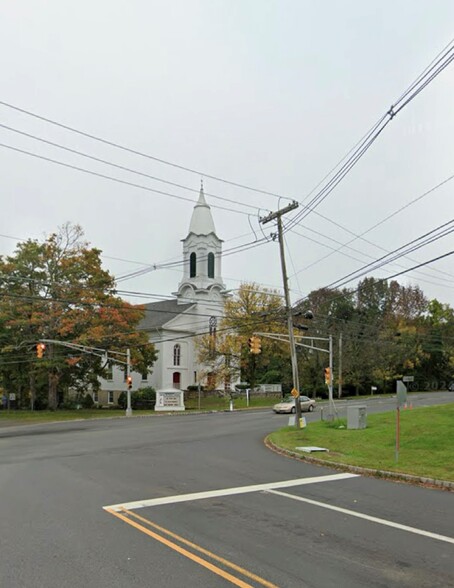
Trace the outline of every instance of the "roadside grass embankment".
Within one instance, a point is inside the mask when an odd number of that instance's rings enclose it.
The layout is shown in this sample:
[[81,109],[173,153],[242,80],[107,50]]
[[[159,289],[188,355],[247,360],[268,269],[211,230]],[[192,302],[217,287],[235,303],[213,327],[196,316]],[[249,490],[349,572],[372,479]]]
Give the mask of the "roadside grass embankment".
[[[69,410],[59,409],[55,411],[47,411],[13,410],[0,410],[0,426],[34,424],[82,419],[111,418],[119,418],[125,416],[125,410],[116,408],[106,408],[102,409],[95,408],[91,409],[75,409]],[[254,397],[250,399],[249,408],[245,397],[233,399],[233,407],[236,410],[272,407],[279,399],[268,397]],[[220,411],[229,410],[230,406],[230,402],[229,398],[221,397],[209,397],[200,399],[200,411]],[[186,412],[199,411],[199,405],[198,398],[185,399]],[[133,409],[133,416],[157,416],[164,413],[157,413],[153,410],[147,410]]]
[[276,446],[306,456],[307,454],[295,449],[301,446],[315,446],[327,448],[329,452],[318,452],[310,455],[324,461],[360,467],[383,471],[397,472],[422,477],[454,482],[454,403],[441,406],[427,407],[400,411],[400,447],[398,463],[395,456],[396,440],[396,411],[367,415],[367,429],[352,430],[346,428],[346,420],[342,419],[331,422],[321,421],[309,424],[306,428],[298,430],[293,427],[286,427],[270,434],[269,439]]
[[[29,424],[75,420],[81,419],[112,418],[125,416],[125,411],[120,409],[75,409],[69,410],[60,409],[53,411],[41,410],[37,411],[23,410],[0,410],[0,425]],[[133,413],[139,415],[154,414],[154,411],[146,410],[138,410]]]

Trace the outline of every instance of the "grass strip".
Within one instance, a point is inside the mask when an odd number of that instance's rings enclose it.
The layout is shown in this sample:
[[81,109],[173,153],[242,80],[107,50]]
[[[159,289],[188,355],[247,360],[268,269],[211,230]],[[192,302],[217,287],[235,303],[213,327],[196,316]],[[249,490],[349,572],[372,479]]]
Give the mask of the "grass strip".
[[448,405],[402,410],[400,414],[400,444],[399,459],[397,463],[395,457],[396,435],[396,411],[367,416],[367,428],[357,430],[347,429],[346,420],[340,419],[330,423],[323,421],[311,423],[305,428],[298,430],[293,427],[286,427],[271,434],[270,439],[278,447],[294,451],[301,446],[317,446],[329,449],[328,453],[318,452],[312,455],[327,462],[334,462],[379,470],[386,470],[454,482],[454,403]]
[[[0,410],[0,426],[5,425],[26,424],[53,422],[80,419],[107,418],[125,417],[125,410],[121,409],[108,408],[100,409],[95,408],[93,409],[66,410],[60,409],[53,411],[7,410]],[[229,410],[230,402],[228,398],[220,397],[214,397],[212,398],[201,398],[200,411]],[[271,407],[279,400],[275,398],[260,397],[250,399],[249,408]],[[186,399],[185,402],[186,411],[198,410],[198,399]],[[243,409],[247,408],[246,398],[236,398],[233,402],[233,406],[235,410]],[[133,416],[150,415],[158,414],[153,410],[141,410],[133,409]]]

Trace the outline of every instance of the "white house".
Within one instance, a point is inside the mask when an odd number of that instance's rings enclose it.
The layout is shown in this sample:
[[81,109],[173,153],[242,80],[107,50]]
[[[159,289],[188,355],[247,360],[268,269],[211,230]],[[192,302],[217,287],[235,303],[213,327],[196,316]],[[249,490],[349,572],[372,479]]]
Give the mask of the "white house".
[[[151,375],[133,373],[133,390],[152,385],[155,389],[168,388],[186,389],[189,385],[198,383],[203,367],[197,363],[194,335],[216,331],[218,321],[222,317],[225,299],[228,295],[221,276],[222,240],[217,236],[210,208],[206,201],[202,185],[197,203],[194,208],[190,222],[188,234],[183,241],[183,277],[173,298],[145,304],[145,318],[139,325],[139,329],[148,332],[150,341],[154,343],[159,354]],[[106,395],[107,403],[115,403],[121,391],[125,390],[124,375],[122,371],[114,369],[110,380],[102,380],[103,397],[98,400],[104,403]]]

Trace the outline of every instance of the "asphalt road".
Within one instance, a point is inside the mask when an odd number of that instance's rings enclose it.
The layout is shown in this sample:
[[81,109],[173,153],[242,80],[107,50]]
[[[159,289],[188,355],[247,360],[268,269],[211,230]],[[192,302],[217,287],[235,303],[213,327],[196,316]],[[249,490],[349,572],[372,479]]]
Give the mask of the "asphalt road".
[[[348,477],[328,468],[314,466],[278,455],[264,448],[263,436],[288,422],[286,416],[263,411],[71,422],[0,429],[0,588],[69,588],[190,587],[217,588],[232,586],[327,587],[454,587],[454,493],[357,476]],[[413,394],[413,406],[454,401],[453,393]],[[376,399],[367,402],[369,412],[393,408],[394,400]],[[308,421],[320,418],[319,411],[307,416]]]

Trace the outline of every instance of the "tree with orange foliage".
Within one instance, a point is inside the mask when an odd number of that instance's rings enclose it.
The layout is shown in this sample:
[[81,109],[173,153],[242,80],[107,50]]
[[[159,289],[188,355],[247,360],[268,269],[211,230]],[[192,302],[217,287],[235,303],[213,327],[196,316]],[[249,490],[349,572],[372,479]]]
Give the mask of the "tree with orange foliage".
[[76,353],[63,345],[47,343],[42,359],[37,358],[36,345],[40,340],[52,340],[121,352],[130,347],[133,369],[144,373],[152,367],[156,354],[145,333],[138,332],[136,328],[144,313],[143,308],[129,304],[116,295],[114,277],[102,267],[99,249],[92,248],[83,239],[82,228],[68,223],[43,242],[31,240],[19,243],[13,255],[0,260],[0,374],[5,389],[16,392],[22,399],[29,394],[32,409],[39,392],[47,387],[47,406],[54,410],[69,389],[83,393],[89,388],[98,389],[99,378],[105,375],[106,364],[96,355]]

